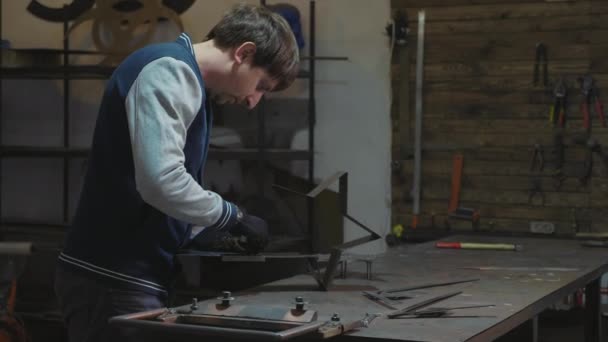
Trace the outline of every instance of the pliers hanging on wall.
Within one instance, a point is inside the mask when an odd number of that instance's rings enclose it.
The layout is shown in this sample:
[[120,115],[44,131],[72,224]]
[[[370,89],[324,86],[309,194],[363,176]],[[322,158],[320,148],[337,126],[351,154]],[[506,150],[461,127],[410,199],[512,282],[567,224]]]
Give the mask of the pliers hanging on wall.
[[554,181],[554,187],[557,192],[561,187],[566,177],[563,170],[564,166],[565,152],[565,146],[564,142],[563,133],[558,131],[555,134],[553,138],[553,149],[552,151],[554,163],[553,175]]
[[541,144],[535,144],[534,147],[533,155],[530,166],[531,180],[531,186],[529,191],[528,200],[529,203],[532,203],[534,197],[537,195],[541,197],[542,204],[546,203],[545,202],[545,195],[542,189],[542,180],[541,176],[544,168],[544,153]]
[[546,46],[542,43],[536,43],[536,50],[534,70],[533,83],[535,86],[539,85],[541,68],[542,68],[542,85],[546,87],[548,84],[548,67],[547,54],[547,50]]
[[603,110],[603,105],[599,98],[599,91],[595,85],[595,81],[591,75],[586,75],[581,79],[579,80],[581,84],[581,90],[583,95],[583,99],[581,103],[581,111],[583,115],[583,123],[584,127],[588,132],[591,128],[590,108],[592,103],[594,105],[596,113],[601,121],[602,127],[606,127],[606,122]]
[[567,89],[566,85],[563,78],[559,78],[555,86],[553,91],[554,95],[554,102],[550,109],[549,118],[550,123],[555,124],[559,122],[560,127],[564,127],[565,123],[565,113],[567,105],[566,101]]

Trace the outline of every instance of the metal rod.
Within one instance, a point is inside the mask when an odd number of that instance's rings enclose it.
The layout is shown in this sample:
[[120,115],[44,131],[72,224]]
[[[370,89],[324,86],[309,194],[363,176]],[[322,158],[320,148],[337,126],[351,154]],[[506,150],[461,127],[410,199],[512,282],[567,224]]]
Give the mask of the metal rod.
[[299,192],[283,186],[276,184],[272,184],[272,187],[292,194],[304,197],[306,197],[306,194]]
[[266,153],[265,149],[266,149],[265,133],[266,129],[265,120],[266,117],[265,112],[265,103],[266,99],[264,95],[261,99],[257,109],[258,119],[258,152],[257,165],[258,193],[260,196],[264,196],[265,157]]
[[[265,156],[265,122],[264,103],[265,99],[263,96],[258,107],[259,107],[258,112],[258,167],[257,171],[258,185],[258,193],[263,196],[264,192]],[[260,6],[266,7],[267,5],[266,0],[260,0]]]
[[416,112],[415,133],[414,175],[412,192],[413,202],[413,209],[414,221],[412,226],[416,228],[418,221],[418,217],[420,213],[421,177],[421,155],[422,133],[422,119],[423,113],[422,100],[423,75],[424,61],[424,37],[425,15],[425,11],[420,11],[418,14],[418,31],[417,54],[416,79],[416,101],[415,108]]
[[372,280],[373,276],[372,275],[372,261],[370,260],[365,260],[366,268],[366,279],[368,280]]
[[[308,180],[309,184],[314,184],[314,157],[315,137],[314,133],[316,121],[315,81],[316,83],[315,70],[315,59],[311,58],[309,61],[309,71],[310,75],[309,80],[309,106],[308,110],[309,114],[308,141],[308,149],[310,153],[308,160]],[[316,239],[318,234],[315,233],[315,228],[316,226],[314,221],[315,213],[314,202],[310,197],[307,201],[308,213],[308,222],[311,252],[317,252],[317,246]],[[309,16],[310,20],[309,35],[310,35],[309,52],[310,57],[314,57],[316,52],[315,41],[315,19],[316,4],[314,0],[309,1],[310,12]]]
[[309,53],[310,57],[309,62],[309,70],[310,74],[309,83],[309,111],[310,115],[309,120],[310,120],[309,127],[309,150],[311,153],[309,168],[309,180],[312,184],[314,180],[314,157],[313,159],[314,151],[314,131],[316,123],[316,103],[315,99],[316,67],[315,61],[316,47],[316,37],[315,33],[316,17],[316,0],[310,0],[310,19],[309,36],[310,34]]
[[381,291],[381,293],[389,293],[402,292],[412,290],[423,289],[435,287],[445,286],[463,283],[479,281],[479,280],[480,279],[477,278],[473,279],[469,279],[457,281],[438,283],[431,283],[406,287],[386,290],[385,291]]
[[411,122],[410,99],[410,50],[411,46],[408,44],[400,49],[399,54],[399,71],[400,75],[399,96],[398,104],[399,118],[400,157],[398,158],[403,160],[411,157],[410,149],[411,147]]
[[300,60],[308,60],[313,59],[318,60],[337,61],[348,61],[349,59],[348,57],[336,56],[300,56]]
[[392,310],[399,310],[396,306],[398,303],[380,294],[372,292],[373,291],[363,291],[363,295],[368,298],[379,304],[380,304]]
[[373,238],[379,238],[380,236],[380,235],[357,220],[348,214],[345,213],[344,216],[349,220],[357,225],[361,228],[368,232],[372,235]]
[[[218,336],[229,339],[252,339],[266,341],[281,341],[287,339],[278,333],[272,332],[244,329],[229,328],[209,326],[205,326],[182,324],[168,324],[164,322],[158,322],[146,320],[134,319],[127,319],[119,317],[114,317],[109,320],[110,324],[127,328],[140,329],[137,331],[153,332],[175,336],[181,334],[185,334],[199,336]],[[318,322],[319,325],[324,322]]]
[[325,179],[312,190],[307,194],[307,196],[313,198],[317,196],[323,191],[327,189],[332,184],[337,180],[346,174],[345,172],[339,171],[329,177]]
[[[63,99],[64,103],[63,132],[63,142],[64,148],[68,149],[70,146],[70,141],[69,137],[70,133],[70,90],[69,73],[68,69],[69,65],[69,55],[65,52],[63,55],[64,77],[63,81],[64,95]],[[68,197],[69,189],[69,158],[64,155],[63,162],[63,191],[62,195],[63,209],[63,222],[69,222],[69,195]],[[63,45],[64,51],[69,51],[69,28],[68,26],[69,22],[67,19],[63,21]]]
[[275,333],[280,337],[281,340],[287,340],[295,337],[300,336],[314,332],[318,330],[322,326],[327,323],[323,321],[317,321],[293,328]]
[[408,314],[418,309],[440,301],[453,297],[462,293],[461,291],[456,291],[458,292],[454,292],[435,297],[429,299],[416,304],[414,304],[403,309],[392,312],[387,315],[388,318],[396,318],[402,315]]
[[327,291],[331,285],[339,263],[341,259],[342,254],[342,250],[334,247],[331,251],[329,260],[327,264],[326,269],[323,275],[323,278],[319,280],[322,290]]
[[11,256],[22,255],[30,255],[33,249],[31,242],[0,242],[0,255],[7,255]]
[[[4,79],[0,77],[0,146],[4,144],[2,132],[3,128],[2,121],[3,115],[2,111],[3,103],[2,98],[3,100],[3,87]],[[2,158],[0,158],[0,219],[2,216],[2,205],[3,203],[1,199],[2,198],[1,194],[2,192],[3,176],[2,165],[3,167]],[[3,36],[2,25],[2,0],[0,0],[0,40]],[[5,240],[4,233],[4,228],[0,225],[0,240]],[[4,54],[0,53],[0,68],[4,69],[3,55]]]

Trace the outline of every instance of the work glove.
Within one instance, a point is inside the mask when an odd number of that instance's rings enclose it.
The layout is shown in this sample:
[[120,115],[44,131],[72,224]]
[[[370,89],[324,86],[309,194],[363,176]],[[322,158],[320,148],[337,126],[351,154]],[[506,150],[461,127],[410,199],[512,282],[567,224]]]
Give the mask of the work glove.
[[256,216],[240,213],[239,213],[236,224],[228,229],[229,233],[239,239],[239,245],[243,248],[246,253],[252,254],[256,254],[262,251],[267,245],[269,241],[269,233],[266,221]]
[[256,254],[262,251],[268,243],[268,236],[269,236],[267,223],[261,218],[251,215],[246,215],[239,208],[236,222],[233,226],[222,229],[212,228],[207,228],[193,238],[193,239],[186,248],[207,251],[230,252],[237,253]]

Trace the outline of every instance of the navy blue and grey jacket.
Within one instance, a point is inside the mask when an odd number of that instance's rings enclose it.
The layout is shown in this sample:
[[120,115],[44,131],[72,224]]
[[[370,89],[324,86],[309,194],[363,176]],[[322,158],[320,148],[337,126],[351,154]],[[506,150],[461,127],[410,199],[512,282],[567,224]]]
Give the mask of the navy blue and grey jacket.
[[236,207],[215,193],[205,190],[201,185],[201,176],[207,153],[212,119],[203,79],[196,60],[190,37],[183,32],[175,42],[151,45],[137,51],[125,59],[108,81],[97,118],[89,164],[76,214],[59,258],[61,266],[109,282],[111,286],[133,288],[153,293],[164,293],[172,279],[175,253],[191,238],[192,226],[220,229],[234,225],[236,221]]

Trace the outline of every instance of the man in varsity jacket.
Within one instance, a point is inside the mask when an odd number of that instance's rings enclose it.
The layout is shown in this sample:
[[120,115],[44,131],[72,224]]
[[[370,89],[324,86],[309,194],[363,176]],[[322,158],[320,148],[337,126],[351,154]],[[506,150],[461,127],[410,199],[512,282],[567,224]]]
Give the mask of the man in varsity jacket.
[[174,256],[181,247],[210,232],[221,232],[240,238],[246,251],[254,254],[265,247],[268,237],[267,225],[262,219],[242,213],[238,207],[201,186],[201,175],[207,155],[212,118],[210,101],[241,104],[253,109],[264,93],[286,88],[294,81],[299,65],[298,45],[289,26],[282,17],[262,7],[237,5],[211,30],[206,41],[193,44],[189,35],[182,33],[174,42],[151,45],[135,52],[124,60],[107,83],[97,119],[89,165],[78,208],[58,262],[55,288],[71,342],[109,341],[117,336],[107,321],[112,316],[158,308],[166,306],[167,292],[174,274]]

